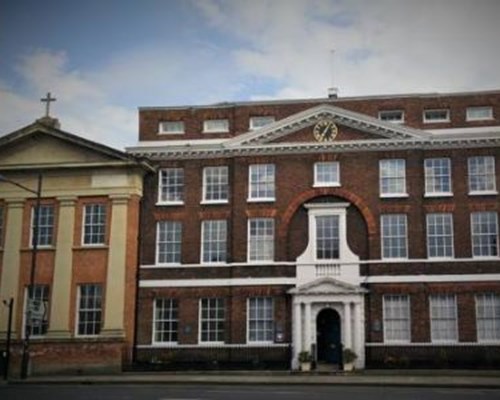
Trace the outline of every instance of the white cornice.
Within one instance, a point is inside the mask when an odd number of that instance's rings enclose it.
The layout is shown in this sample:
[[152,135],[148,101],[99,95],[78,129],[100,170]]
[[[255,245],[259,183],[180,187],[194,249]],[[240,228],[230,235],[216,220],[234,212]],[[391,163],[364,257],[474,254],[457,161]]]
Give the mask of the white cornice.
[[361,140],[337,141],[326,143],[313,142],[303,143],[275,143],[264,145],[243,145],[229,148],[221,145],[187,146],[174,147],[170,146],[148,146],[127,148],[128,152],[136,156],[148,157],[153,160],[176,159],[191,159],[224,158],[243,156],[270,155],[284,155],[318,153],[330,152],[335,153],[365,151],[412,150],[467,148],[490,147],[500,147],[500,136],[495,137],[439,138],[417,140],[413,139],[393,140],[384,139],[378,140]]

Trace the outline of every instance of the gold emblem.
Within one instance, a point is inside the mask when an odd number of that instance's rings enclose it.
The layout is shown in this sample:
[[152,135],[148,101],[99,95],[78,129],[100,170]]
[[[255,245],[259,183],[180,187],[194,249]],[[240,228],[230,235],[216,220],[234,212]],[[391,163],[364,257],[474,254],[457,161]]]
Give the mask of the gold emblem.
[[314,126],[313,133],[314,136],[317,141],[324,142],[333,141],[336,136],[338,132],[338,129],[336,125],[333,120],[325,119],[320,121]]

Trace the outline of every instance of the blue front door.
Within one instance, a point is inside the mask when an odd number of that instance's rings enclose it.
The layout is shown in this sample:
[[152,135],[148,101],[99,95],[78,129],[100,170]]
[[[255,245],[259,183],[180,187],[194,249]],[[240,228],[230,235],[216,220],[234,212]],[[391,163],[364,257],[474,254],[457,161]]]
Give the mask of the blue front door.
[[340,318],[338,313],[332,309],[324,309],[318,314],[317,321],[317,358],[319,362],[324,362],[334,364],[341,364],[341,341]]

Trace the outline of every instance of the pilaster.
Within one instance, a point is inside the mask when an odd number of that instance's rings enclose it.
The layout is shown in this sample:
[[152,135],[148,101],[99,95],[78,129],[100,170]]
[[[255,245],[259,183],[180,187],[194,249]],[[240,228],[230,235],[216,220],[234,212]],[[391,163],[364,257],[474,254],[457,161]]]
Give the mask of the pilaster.
[[70,315],[70,305],[73,262],[73,237],[75,221],[75,207],[76,197],[71,196],[58,198],[59,204],[59,221],[57,235],[54,269],[54,275],[51,300],[49,329],[46,337],[57,338],[71,337],[71,330],[69,321]]
[[127,229],[127,217],[129,195],[118,195],[116,196],[110,196],[112,201],[111,221],[109,245],[109,252],[107,270],[106,285],[104,323],[101,333],[102,336],[118,336],[122,337],[125,335],[124,326],[124,309],[125,305],[126,261]]

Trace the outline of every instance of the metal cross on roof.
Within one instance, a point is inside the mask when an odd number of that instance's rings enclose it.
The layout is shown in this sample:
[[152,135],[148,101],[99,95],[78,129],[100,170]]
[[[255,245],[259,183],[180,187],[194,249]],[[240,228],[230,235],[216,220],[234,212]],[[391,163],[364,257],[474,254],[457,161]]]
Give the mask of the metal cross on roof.
[[51,102],[55,102],[57,99],[53,97],[51,97],[51,93],[49,92],[48,92],[45,98],[41,98],[40,101],[46,103],[45,106],[45,117],[49,117],[50,108],[50,104]]

